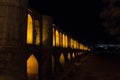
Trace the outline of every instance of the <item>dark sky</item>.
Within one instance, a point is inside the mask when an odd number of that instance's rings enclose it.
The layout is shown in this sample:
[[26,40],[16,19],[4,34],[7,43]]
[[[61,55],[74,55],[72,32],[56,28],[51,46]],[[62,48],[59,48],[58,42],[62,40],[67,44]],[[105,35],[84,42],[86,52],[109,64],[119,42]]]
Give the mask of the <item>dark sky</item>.
[[102,41],[103,40],[105,40],[106,36],[106,34],[104,34],[104,29],[101,24],[100,18],[99,16],[101,11],[103,7],[101,1],[99,0],[29,0],[29,5],[42,14],[44,14],[52,16],[55,24],[62,29],[62,30],[71,35],[82,42],[88,44],[90,44]]

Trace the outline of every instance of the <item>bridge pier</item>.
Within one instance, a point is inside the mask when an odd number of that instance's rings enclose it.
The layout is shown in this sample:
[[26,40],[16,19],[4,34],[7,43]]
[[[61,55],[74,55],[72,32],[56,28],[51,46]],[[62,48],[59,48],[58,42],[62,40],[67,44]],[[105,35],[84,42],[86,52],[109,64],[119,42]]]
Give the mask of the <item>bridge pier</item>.
[[66,68],[70,65],[70,61],[68,59],[68,52],[65,52],[64,54],[65,62],[64,67]]
[[[52,54],[54,57],[54,69],[53,76],[53,80],[58,80],[59,78],[59,80],[63,78],[61,77],[63,77],[68,73],[71,68],[71,64],[72,66],[75,60],[75,58],[73,58],[73,52],[71,51],[70,53],[69,50],[64,49],[60,48],[56,48],[54,49],[53,50],[53,54]],[[62,59],[62,63],[60,60],[61,56],[63,60]]]
[[26,64],[24,52],[25,45],[26,39],[26,28],[27,22],[26,24],[27,18],[27,0],[0,0],[0,31],[0,80],[25,80],[27,79],[26,72]]
[[26,75],[26,65],[25,67],[26,63],[25,56],[23,53],[25,52],[21,49],[20,51],[20,48],[8,47],[4,47],[0,48],[0,80],[26,80],[27,76]]
[[52,59],[51,50],[46,48],[47,49],[43,48],[42,49],[39,53],[36,54],[39,54],[40,52],[39,61],[39,79],[42,80],[52,80]]
[[62,70],[62,65],[61,65],[59,60],[60,58],[61,53],[60,52],[59,50],[55,49],[53,53],[54,59],[54,75],[60,75],[60,74]]

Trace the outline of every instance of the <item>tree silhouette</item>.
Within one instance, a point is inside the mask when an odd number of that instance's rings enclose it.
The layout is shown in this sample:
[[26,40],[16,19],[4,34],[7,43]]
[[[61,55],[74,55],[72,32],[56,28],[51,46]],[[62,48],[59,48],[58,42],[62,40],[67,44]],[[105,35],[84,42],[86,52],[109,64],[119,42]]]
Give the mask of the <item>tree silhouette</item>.
[[109,33],[111,35],[117,39],[117,41],[120,41],[120,0],[102,0],[102,1],[104,5],[104,7],[100,14],[101,20],[102,18],[102,23],[106,30],[105,31]]

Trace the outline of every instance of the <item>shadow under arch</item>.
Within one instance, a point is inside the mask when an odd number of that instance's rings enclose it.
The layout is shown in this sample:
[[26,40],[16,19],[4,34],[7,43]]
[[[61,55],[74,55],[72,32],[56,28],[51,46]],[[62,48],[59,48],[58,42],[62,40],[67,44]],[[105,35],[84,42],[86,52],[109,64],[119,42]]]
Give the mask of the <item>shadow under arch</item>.
[[29,56],[27,60],[27,75],[28,79],[26,80],[38,80],[39,76],[39,64],[37,59],[34,54],[33,54],[29,55]]

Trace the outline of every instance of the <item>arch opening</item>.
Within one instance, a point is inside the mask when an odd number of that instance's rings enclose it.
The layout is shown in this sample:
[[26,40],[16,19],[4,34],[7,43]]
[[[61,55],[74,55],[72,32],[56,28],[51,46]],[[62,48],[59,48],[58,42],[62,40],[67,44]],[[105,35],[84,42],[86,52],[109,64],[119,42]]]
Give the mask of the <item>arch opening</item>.
[[61,53],[59,60],[59,61],[63,66],[65,62],[65,58],[63,53]]
[[32,44],[33,42],[33,20],[30,14],[28,14],[27,25],[27,44]]
[[27,63],[27,72],[28,80],[38,80],[38,75],[39,77],[38,72],[38,62],[35,56],[33,54],[28,58]]

